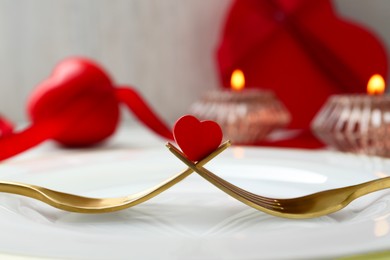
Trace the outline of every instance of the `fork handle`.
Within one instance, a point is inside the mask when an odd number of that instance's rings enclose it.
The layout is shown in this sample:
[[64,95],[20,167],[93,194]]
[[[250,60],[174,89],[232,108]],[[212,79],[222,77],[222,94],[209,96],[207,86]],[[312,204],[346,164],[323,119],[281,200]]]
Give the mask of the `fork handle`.
[[390,188],[390,177],[383,177],[385,178],[376,179],[372,181],[367,182],[352,186],[353,190],[354,190],[352,194],[352,195],[354,199],[365,195],[373,192],[385,189]]

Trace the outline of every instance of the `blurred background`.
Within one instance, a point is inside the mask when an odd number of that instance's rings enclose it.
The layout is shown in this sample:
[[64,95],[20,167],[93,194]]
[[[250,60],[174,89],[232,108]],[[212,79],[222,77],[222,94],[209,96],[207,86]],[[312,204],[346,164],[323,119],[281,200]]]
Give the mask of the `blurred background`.
[[[48,76],[55,65],[66,56],[80,55],[93,58],[107,69],[116,83],[134,85],[144,96],[158,113],[171,124],[180,116],[188,111],[189,106],[207,89],[219,87],[220,83],[216,68],[215,53],[231,0],[198,1],[192,0],[55,0],[0,0],[0,112],[15,122],[27,121],[25,104],[29,94],[35,86]],[[334,0],[334,6],[340,16],[357,22],[371,31],[389,48],[390,44],[390,32],[387,27],[390,10],[390,0]]]

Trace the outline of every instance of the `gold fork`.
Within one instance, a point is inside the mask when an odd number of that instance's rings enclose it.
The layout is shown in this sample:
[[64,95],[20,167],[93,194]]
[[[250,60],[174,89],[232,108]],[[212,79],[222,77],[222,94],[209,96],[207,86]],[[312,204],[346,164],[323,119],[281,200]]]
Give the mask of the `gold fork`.
[[289,199],[281,199],[269,198],[251,193],[236,186],[217,176],[203,167],[208,162],[224,150],[230,145],[229,140],[223,144],[211,154],[199,162],[195,163],[187,159],[185,155],[170,143],[166,144],[170,151],[186,164],[189,168],[154,187],[144,191],[128,196],[116,198],[92,198],[70,194],[52,190],[46,188],[28,184],[9,182],[0,182],[0,192],[12,193],[36,199],[57,208],[68,211],[82,213],[101,213],[117,211],[137,205],[154,197],[176,184],[188,176],[194,171],[217,187],[231,196],[248,205],[256,209],[275,216],[289,218],[313,218],[332,213],[341,209],[357,198],[372,192],[382,190],[390,187],[390,177],[375,180],[357,185],[341,188],[319,192],[307,196]]
[[286,199],[271,198],[260,196],[242,189],[217,176],[199,164],[196,164],[191,161],[180,151],[169,142],[166,146],[170,151],[191,169],[196,172],[202,177],[229,195],[242,202],[256,209],[272,215],[280,217],[298,219],[313,218],[329,214],[341,210],[354,200],[364,195],[390,187],[390,177],[382,178],[356,185],[324,191],[301,197]]
[[[103,213],[117,211],[131,207],[146,201],[156,196],[162,192],[168,189],[190,175],[194,171],[190,168],[187,169],[156,186],[141,192],[127,196],[115,198],[91,198],[57,191],[34,185],[12,182],[0,181],[0,192],[16,194],[39,200],[56,208],[68,211],[82,213]],[[196,164],[196,165],[200,166],[204,165],[230,146],[230,141],[227,141],[220,146],[212,153]]]

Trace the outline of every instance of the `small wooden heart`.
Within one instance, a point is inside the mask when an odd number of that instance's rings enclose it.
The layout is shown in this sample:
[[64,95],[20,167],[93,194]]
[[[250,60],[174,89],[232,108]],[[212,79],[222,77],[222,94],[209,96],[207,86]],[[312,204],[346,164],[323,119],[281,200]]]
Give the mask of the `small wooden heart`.
[[220,126],[216,122],[212,121],[200,121],[192,115],[185,115],[178,120],[175,124],[173,129],[174,137],[176,142],[183,152],[190,160],[194,161],[198,161],[202,159],[211,153],[218,148],[221,143],[223,135]]

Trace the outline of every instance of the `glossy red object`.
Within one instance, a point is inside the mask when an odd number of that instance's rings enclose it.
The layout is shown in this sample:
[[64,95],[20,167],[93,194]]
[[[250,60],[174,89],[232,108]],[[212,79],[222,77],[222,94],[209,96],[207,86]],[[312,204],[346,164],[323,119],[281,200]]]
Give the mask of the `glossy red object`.
[[14,127],[13,125],[9,120],[4,117],[0,115],[0,137],[6,136],[12,134],[12,132]]
[[81,147],[94,145],[103,141],[115,132],[120,118],[119,109],[120,102],[126,104],[130,108],[137,118],[162,137],[169,139],[173,139],[171,131],[136,91],[128,86],[116,88],[114,84],[104,70],[92,61],[84,58],[76,57],[66,59],[56,66],[51,76],[37,87],[28,100],[28,112],[32,122],[30,126],[20,132],[6,135],[0,139],[0,161],[24,151],[38,144],[47,139],[52,139],[65,146],[72,147]]
[[[115,131],[119,118],[119,106],[116,98],[113,84],[104,71],[91,61],[84,59],[78,58],[76,59],[68,59],[60,63],[54,70],[50,77],[41,83],[37,87],[28,100],[28,110],[31,120],[36,124],[49,121],[59,117],[61,122],[67,122],[66,125],[57,131],[55,126],[49,137],[66,146],[75,146],[75,147],[92,145],[102,141],[109,136]],[[67,113],[71,108],[75,113]]]
[[220,126],[216,122],[212,121],[200,121],[192,115],[187,115],[180,118],[175,124],[173,129],[174,137],[176,142],[183,152],[190,160],[194,161],[198,161],[202,159],[214,151],[221,143],[223,135]]
[[238,68],[244,71],[247,88],[254,87],[272,89],[285,105],[292,115],[291,128],[308,129],[313,117],[330,95],[342,93],[365,93],[367,82],[372,75],[378,73],[387,78],[387,54],[382,44],[372,33],[360,26],[339,17],[333,9],[331,0],[235,0],[227,17],[226,23],[218,49],[217,57],[219,70],[222,82],[225,87],[230,87],[230,78],[233,71]]

